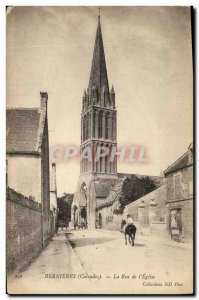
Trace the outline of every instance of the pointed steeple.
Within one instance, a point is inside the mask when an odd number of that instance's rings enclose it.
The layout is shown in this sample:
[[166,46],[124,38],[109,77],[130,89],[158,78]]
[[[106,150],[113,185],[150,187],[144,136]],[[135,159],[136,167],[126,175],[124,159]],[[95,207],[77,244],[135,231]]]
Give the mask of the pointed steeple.
[[105,56],[103,42],[101,29],[100,18],[100,14],[98,17],[98,23],[95,41],[91,70],[89,84],[89,89],[91,89],[97,86],[99,94],[101,94],[103,86],[109,92],[108,79],[106,67]]
[[84,90],[83,99],[86,98],[87,94],[86,95],[86,90]]
[[112,86],[110,96],[110,97],[112,104],[112,105],[115,110],[115,93],[113,85]]
[[115,93],[113,85],[112,84],[111,93]]

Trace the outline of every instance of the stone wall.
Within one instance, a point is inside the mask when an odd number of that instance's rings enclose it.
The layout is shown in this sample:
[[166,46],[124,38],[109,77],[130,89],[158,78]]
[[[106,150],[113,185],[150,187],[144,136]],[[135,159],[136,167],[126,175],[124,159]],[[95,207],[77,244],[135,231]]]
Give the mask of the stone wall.
[[184,169],[180,170],[177,171],[177,172],[169,174],[166,178],[167,182],[167,201],[170,202],[174,202],[180,200],[186,199],[192,197],[193,197],[193,166],[191,166]]
[[131,214],[135,222],[141,221],[140,222],[144,225],[149,225],[150,221],[157,222],[165,222],[167,209],[166,208],[166,195],[167,191],[165,183],[164,185],[163,185],[152,192],[133,202],[126,206],[126,213],[127,213]]
[[44,131],[41,150],[41,179],[42,193],[41,193],[43,209],[43,227],[44,243],[47,244],[51,234],[51,226],[50,205],[50,188],[49,159],[49,148],[48,133],[48,129],[47,118],[45,121]]
[[122,215],[117,215],[113,213],[115,204],[114,206],[114,204],[111,206],[106,206],[100,209],[97,213],[96,219],[98,220],[98,225],[99,223],[99,219],[101,219],[100,226],[100,228],[110,230],[115,230],[119,231],[121,228]]
[[115,230],[120,230],[121,224],[122,219],[125,219],[127,214],[131,214],[132,217],[137,228],[137,233],[145,235],[160,235],[163,237],[169,236],[166,230],[166,218],[167,214],[166,199],[166,184],[141,198],[127,205],[124,211],[123,215],[117,215],[113,213],[117,205],[117,201],[113,205],[102,207],[97,213],[97,218],[99,219],[101,213],[102,229]]
[[41,205],[31,199],[24,196],[20,194],[9,188],[7,188],[6,215],[6,245],[7,267],[8,272],[18,271],[28,264],[34,257],[36,257],[42,248],[42,222]]

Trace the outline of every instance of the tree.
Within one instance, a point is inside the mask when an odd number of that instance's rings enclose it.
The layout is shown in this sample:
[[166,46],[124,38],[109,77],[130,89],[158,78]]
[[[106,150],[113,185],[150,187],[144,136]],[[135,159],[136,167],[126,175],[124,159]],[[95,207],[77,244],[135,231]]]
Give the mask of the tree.
[[74,194],[68,194],[64,193],[63,196],[59,197],[58,200],[58,210],[59,208],[58,215],[58,223],[62,222],[66,224],[67,226],[71,219],[71,205],[73,200]]
[[122,187],[122,195],[119,199],[119,206],[115,214],[122,214],[126,205],[135,201],[147,194],[151,192],[161,185],[160,184],[160,183],[153,179],[148,176],[139,177],[135,175],[131,175],[131,178],[127,177],[124,181]]

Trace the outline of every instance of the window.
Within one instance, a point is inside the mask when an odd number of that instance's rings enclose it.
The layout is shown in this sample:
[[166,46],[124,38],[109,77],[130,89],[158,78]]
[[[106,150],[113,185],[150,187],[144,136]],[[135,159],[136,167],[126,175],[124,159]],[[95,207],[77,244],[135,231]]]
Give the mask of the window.
[[[103,172],[104,171],[103,168],[103,164],[104,158],[100,156],[99,160],[100,170],[98,171]],[[103,152],[103,148],[104,146],[102,143],[100,146],[100,154],[104,153]]]
[[102,112],[99,113],[98,128],[98,137],[101,138],[102,136]]
[[[95,137],[95,125],[96,119],[95,110],[93,113],[93,120],[91,117],[91,127],[93,128],[92,137]],[[91,116],[92,116],[92,115],[91,114]]]
[[87,140],[90,136],[90,116],[88,113],[87,118],[87,127],[86,125],[87,129],[87,138],[86,136]]
[[109,137],[109,114],[106,114],[105,119],[105,138],[108,139]]
[[[109,154],[105,156],[105,173],[108,173],[109,157]],[[107,144],[106,147],[107,148],[109,148]]]
[[174,191],[175,199],[180,199],[181,197],[181,174],[175,174],[174,177]]
[[83,122],[83,141],[87,140],[86,139],[86,118],[84,115]]
[[99,158],[100,162],[99,160],[100,166],[100,170],[98,171],[102,172],[103,171],[102,168],[103,158],[101,157]]

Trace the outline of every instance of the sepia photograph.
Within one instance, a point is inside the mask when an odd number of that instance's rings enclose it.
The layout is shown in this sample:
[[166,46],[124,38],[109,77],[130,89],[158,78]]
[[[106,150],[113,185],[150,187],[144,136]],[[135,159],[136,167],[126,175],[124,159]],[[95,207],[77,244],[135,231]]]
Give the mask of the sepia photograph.
[[6,6],[6,261],[7,293],[13,295],[194,295],[194,153],[193,116],[194,99],[193,8],[187,6]]

